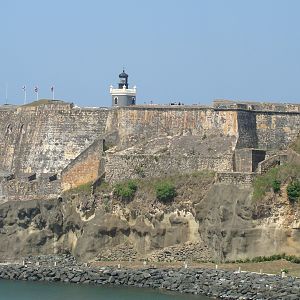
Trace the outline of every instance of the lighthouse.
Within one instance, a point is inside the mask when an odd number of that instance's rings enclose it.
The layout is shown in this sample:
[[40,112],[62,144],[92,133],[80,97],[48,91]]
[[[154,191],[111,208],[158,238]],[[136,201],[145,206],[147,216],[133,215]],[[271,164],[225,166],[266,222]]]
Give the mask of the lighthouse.
[[124,68],[123,71],[119,76],[119,79],[118,88],[114,88],[111,84],[110,89],[110,93],[112,97],[112,106],[118,107],[123,106],[128,106],[135,105],[136,103],[136,89],[135,85],[134,87],[130,89],[128,83],[128,74],[125,73]]

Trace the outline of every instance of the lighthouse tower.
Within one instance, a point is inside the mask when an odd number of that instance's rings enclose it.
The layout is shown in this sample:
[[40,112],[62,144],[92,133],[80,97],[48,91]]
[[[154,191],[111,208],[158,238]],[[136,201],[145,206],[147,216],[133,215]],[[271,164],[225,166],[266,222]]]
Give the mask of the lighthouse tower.
[[119,81],[118,88],[114,88],[111,84],[110,89],[110,93],[112,97],[112,106],[126,106],[135,105],[136,103],[136,89],[135,85],[132,89],[129,88],[128,83],[128,73],[127,75],[123,69],[123,71],[120,75],[119,73]]

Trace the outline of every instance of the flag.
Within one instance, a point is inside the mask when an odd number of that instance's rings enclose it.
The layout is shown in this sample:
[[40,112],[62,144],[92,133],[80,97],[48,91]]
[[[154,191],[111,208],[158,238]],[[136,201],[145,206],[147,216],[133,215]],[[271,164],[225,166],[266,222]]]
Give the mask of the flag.
[[51,92],[55,91],[54,90],[54,86],[51,86]]
[[37,93],[38,93],[38,89],[37,85],[34,89],[34,92]]
[[22,88],[22,89],[25,93],[26,90],[26,88],[25,84]]

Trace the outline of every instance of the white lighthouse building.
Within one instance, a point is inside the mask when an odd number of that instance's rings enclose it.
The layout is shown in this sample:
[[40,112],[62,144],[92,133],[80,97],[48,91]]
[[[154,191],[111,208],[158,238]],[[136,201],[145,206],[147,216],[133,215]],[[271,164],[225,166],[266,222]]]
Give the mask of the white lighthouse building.
[[128,83],[128,73],[127,75],[123,69],[123,71],[120,75],[119,73],[119,81],[118,88],[114,88],[111,84],[110,89],[110,93],[112,97],[112,106],[126,106],[135,105],[136,103],[136,89],[135,85],[132,89],[129,88]]

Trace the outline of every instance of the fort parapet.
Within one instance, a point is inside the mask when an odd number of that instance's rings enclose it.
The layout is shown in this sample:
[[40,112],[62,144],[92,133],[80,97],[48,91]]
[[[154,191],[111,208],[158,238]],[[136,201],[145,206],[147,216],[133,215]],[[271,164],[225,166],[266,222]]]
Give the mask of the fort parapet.
[[[221,172],[239,171],[243,172],[254,171],[262,160],[273,152],[285,148],[296,139],[300,129],[300,104],[287,104],[240,102],[217,100],[210,106],[169,106],[157,105],[104,108],[79,108],[70,103],[47,101],[21,106],[0,106],[0,171],[16,174],[37,174],[37,179],[42,174],[59,174],[64,170],[64,188],[75,187],[89,180],[94,180],[104,170],[108,180],[115,181],[125,178],[138,176],[138,171],[142,169],[145,176],[176,172],[188,172],[206,168]],[[116,137],[111,145],[107,143],[109,151],[95,142],[112,133],[116,133]],[[159,151],[153,141],[160,142],[171,137],[175,138],[172,142],[165,140],[168,151],[162,153],[163,145]],[[175,137],[190,137],[194,142],[178,142]],[[251,153],[244,149],[253,149]]]

